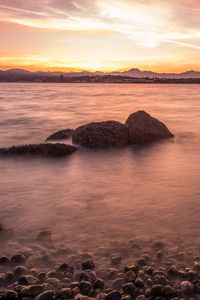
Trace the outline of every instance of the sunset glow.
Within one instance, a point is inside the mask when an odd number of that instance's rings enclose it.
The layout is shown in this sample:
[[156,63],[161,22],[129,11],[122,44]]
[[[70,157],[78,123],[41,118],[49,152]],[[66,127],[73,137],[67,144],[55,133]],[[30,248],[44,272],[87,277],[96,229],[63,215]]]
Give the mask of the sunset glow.
[[196,0],[179,0],[175,1],[151,0],[147,1],[141,0],[65,0],[44,0],[40,1],[26,0],[0,0],[0,35],[1,39],[0,58],[0,69],[17,68],[25,68],[29,70],[97,70],[104,71],[129,69],[135,67],[144,70],[178,72],[193,69],[200,70],[200,2]]

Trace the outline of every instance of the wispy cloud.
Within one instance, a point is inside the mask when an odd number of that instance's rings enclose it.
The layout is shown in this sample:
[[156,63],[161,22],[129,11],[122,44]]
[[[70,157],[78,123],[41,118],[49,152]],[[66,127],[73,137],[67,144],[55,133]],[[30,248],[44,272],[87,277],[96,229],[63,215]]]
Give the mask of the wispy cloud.
[[[58,44],[59,40],[66,41],[71,46],[66,51],[66,61],[72,58],[76,60],[77,54],[77,49],[81,46],[81,53],[82,61],[89,59],[96,49],[96,59],[103,61],[108,60],[104,49],[107,45],[107,55],[115,60],[116,56],[127,54],[130,60],[138,57],[140,58],[145,53],[149,55],[149,59],[155,59],[156,56],[163,57],[163,52],[168,59],[174,55],[174,47],[185,49],[181,54],[182,60],[186,57],[191,55],[189,49],[199,54],[200,44],[200,0],[170,0],[166,1],[160,0],[108,0],[104,1],[100,0],[43,0],[39,1],[27,0],[0,0],[0,16],[1,22],[20,25],[37,30],[53,30],[57,32],[50,37],[44,34],[44,38],[49,45],[51,40]],[[64,45],[59,51],[62,58],[64,55]],[[48,53],[49,57],[55,57],[55,50],[52,50],[54,54]],[[4,38],[5,41],[9,40],[9,36]],[[154,54],[149,50],[154,48]],[[88,37],[88,33],[91,33],[91,38]],[[95,35],[98,33],[98,41]],[[93,44],[94,40],[96,44],[96,48]],[[74,32],[74,37],[70,34]],[[194,52],[192,54],[195,60]],[[58,49],[56,54],[59,55]],[[181,58],[177,56],[177,60]]]

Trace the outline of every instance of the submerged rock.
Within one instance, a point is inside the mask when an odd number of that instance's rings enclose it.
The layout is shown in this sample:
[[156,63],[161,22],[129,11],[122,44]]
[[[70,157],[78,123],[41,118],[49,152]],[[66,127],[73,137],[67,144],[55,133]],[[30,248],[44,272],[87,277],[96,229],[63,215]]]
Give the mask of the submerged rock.
[[42,230],[44,231],[41,231],[38,235],[36,239],[38,241],[49,241],[50,243],[51,239],[51,231],[47,230]]
[[60,140],[69,138],[73,135],[74,131],[74,129],[71,129],[67,128],[69,129],[60,130],[55,132],[49,136],[46,140],[46,141],[51,140]]
[[43,144],[32,144],[26,145],[14,146],[7,148],[0,148],[0,155],[31,155],[53,157],[53,156],[58,157],[66,156],[76,151],[78,149],[77,148],[71,145],[67,145],[60,143],[51,144],[49,143]]
[[123,146],[128,144],[128,131],[126,127],[127,126],[125,126],[119,122],[115,121],[105,121],[103,122],[94,122],[81,126],[76,129],[75,129],[74,133],[72,137],[73,143],[82,145],[83,146],[90,148],[105,148],[113,146]]
[[156,140],[169,138],[174,137],[174,136],[169,130],[164,123],[163,123],[155,118],[154,118],[144,111],[138,111],[136,112],[131,114],[128,118],[125,124],[128,129],[129,133],[129,141],[132,143],[138,144],[142,144],[152,142]]

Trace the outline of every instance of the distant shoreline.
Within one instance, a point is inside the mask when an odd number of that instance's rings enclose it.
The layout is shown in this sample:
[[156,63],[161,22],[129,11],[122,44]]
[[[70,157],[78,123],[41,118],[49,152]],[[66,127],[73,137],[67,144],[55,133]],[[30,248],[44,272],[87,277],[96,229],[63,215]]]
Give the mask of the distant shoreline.
[[13,76],[15,75],[7,77],[0,77],[0,83],[56,83],[76,83],[80,84],[81,83],[86,84],[90,83],[95,84],[100,84],[104,83],[109,84],[200,84],[200,78],[148,78],[150,77],[142,78],[138,78],[119,76],[114,76],[110,75],[104,76],[92,76],[70,77],[65,77],[61,75],[59,76]]

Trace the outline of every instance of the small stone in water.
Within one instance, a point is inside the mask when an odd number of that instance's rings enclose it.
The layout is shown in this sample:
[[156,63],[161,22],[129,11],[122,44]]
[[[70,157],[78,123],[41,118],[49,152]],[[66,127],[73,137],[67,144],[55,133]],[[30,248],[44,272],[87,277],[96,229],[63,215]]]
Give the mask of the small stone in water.
[[3,256],[1,257],[0,258],[0,265],[8,265],[10,261],[8,257],[4,256]]
[[11,263],[16,264],[20,263],[24,263],[26,260],[25,256],[21,254],[17,254],[11,257]]
[[44,231],[41,231],[38,235],[36,239],[38,241],[49,241],[47,242],[51,241],[51,234],[52,236],[51,231],[47,230],[42,230]]
[[25,267],[21,266],[17,266],[14,271],[15,276],[19,276],[26,273],[27,271],[27,269]]
[[92,260],[88,260],[82,263],[82,270],[93,270],[95,268],[95,264]]
[[121,257],[119,256],[115,256],[117,257],[113,257],[111,260],[111,262],[113,265],[117,265],[121,263]]

